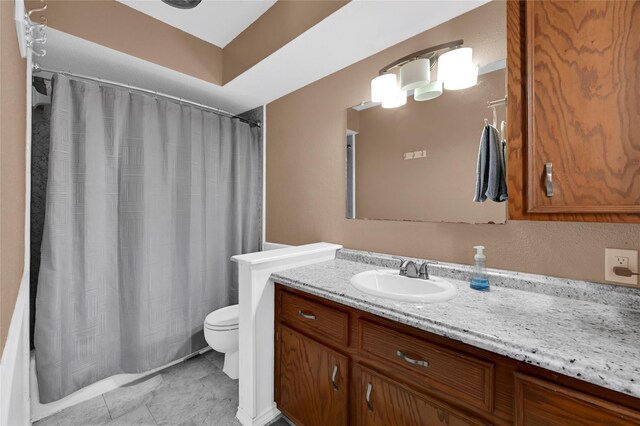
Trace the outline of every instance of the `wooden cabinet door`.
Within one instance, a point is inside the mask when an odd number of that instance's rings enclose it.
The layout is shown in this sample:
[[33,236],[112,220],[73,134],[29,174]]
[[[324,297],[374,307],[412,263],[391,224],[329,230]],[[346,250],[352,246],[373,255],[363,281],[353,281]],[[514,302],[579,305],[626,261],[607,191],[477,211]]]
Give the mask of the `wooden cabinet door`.
[[370,426],[420,426],[424,425],[435,426],[458,426],[481,425],[490,424],[482,420],[473,418],[441,403],[433,401],[388,378],[363,367],[357,367],[356,376],[360,376],[356,400],[353,405],[353,409],[357,410],[358,424]]
[[[527,201],[528,213],[640,213],[640,1],[583,1],[546,0],[525,2],[526,79],[528,130],[527,135],[528,191]],[[553,196],[546,196],[546,166],[552,164]]]
[[348,425],[348,405],[349,385],[348,358],[318,343],[283,325],[278,325],[279,347],[276,372],[276,384],[277,388],[276,393],[278,408],[298,426],[305,426]]
[[520,374],[516,374],[516,426],[541,426],[564,425],[587,426],[628,426],[640,424],[640,413],[589,395],[556,384]]

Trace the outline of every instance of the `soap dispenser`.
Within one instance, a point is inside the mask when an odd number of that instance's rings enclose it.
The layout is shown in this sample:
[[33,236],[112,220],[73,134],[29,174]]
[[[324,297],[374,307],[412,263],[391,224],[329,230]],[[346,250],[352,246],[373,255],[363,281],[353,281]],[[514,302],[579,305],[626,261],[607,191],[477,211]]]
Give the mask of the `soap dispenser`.
[[476,253],[474,257],[475,263],[475,269],[472,276],[470,286],[472,289],[480,291],[489,291],[489,281],[485,270],[486,258],[484,254],[484,246],[478,245],[480,246],[474,246],[474,249],[476,249]]

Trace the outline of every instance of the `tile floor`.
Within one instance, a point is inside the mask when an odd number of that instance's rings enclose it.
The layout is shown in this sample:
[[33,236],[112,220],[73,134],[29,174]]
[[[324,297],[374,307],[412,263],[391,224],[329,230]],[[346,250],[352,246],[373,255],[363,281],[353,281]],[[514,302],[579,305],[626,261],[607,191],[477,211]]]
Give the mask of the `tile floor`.
[[[34,423],[35,426],[92,426],[96,425],[123,426],[145,426],[149,425],[192,426],[201,425],[230,426],[240,425],[235,416],[238,403],[238,381],[232,380],[222,372],[223,354],[211,351],[168,368],[157,373],[152,377],[114,390],[64,410]],[[289,426],[285,419],[280,419],[272,426]]]

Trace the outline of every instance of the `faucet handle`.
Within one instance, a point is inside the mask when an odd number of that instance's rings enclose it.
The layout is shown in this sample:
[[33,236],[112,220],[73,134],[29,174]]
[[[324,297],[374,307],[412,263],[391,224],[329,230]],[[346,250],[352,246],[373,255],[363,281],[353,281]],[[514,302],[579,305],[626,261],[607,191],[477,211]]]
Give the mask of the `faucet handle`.
[[400,275],[402,276],[406,276],[407,270],[408,261],[399,257],[395,257],[394,255],[394,259],[400,261],[399,272]]
[[428,271],[428,266],[434,262],[424,262],[420,265],[419,270],[419,278],[422,279],[426,280],[430,279],[430,277]]

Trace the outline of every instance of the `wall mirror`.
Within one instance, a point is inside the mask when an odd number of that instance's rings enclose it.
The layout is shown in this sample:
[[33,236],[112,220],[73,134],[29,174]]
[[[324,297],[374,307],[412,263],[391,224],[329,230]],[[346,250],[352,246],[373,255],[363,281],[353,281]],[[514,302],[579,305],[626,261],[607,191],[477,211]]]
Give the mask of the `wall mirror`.
[[[479,146],[485,120],[499,128],[506,115],[505,96],[505,61],[501,60],[481,67],[477,72],[477,84],[462,90],[443,90],[442,95],[428,101],[416,101],[409,91],[405,104],[396,108],[383,108],[380,103],[366,102],[347,109],[346,155],[347,161],[347,187],[346,218],[406,221],[482,223],[506,223],[506,202],[474,202]],[[497,100],[493,109],[487,103]]]
[[[404,106],[387,110],[380,105],[369,102],[348,109],[346,142],[347,158],[347,218],[401,220],[431,222],[506,223],[506,203],[498,203],[488,200],[483,203],[474,202],[479,143],[486,119],[493,123],[493,108],[487,108],[487,102],[505,97],[505,68],[478,75],[478,84],[465,90],[447,91],[441,96],[427,102],[420,102],[409,96]],[[496,106],[496,123],[504,121],[505,106]]]
[[[489,2],[398,44],[396,50],[403,53],[395,57],[387,55],[378,69],[369,69],[363,77],[371,82],[370,93],[345,111],[346,133],[343,140],[346,163],[346,217],[351,219],[434,222],[504,224],[507,218],[506,145],[506,99],[506,2]],[[483,164],[480,190],[476,190],[478,163]],[[489,134],[495,136],[490,144],[482,135]],[[473,202],[479,194],[481,199],[488,196],[485,202]]]

